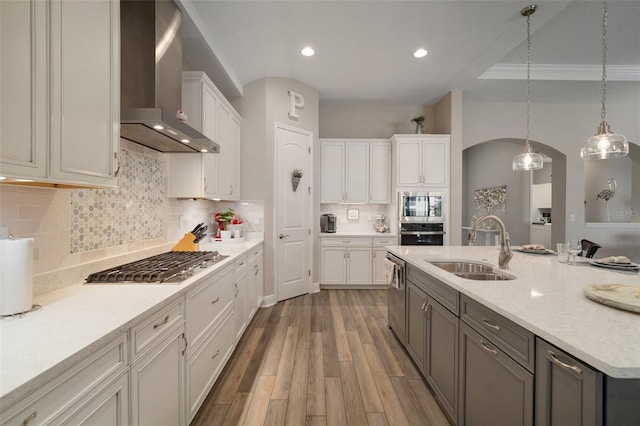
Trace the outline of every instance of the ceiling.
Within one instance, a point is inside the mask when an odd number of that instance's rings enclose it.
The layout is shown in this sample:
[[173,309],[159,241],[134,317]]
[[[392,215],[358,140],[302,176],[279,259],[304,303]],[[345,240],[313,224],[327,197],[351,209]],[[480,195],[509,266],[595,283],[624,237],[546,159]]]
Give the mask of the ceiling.
[[[177,0],[186,17],[183,32],[185,59],[191,66],[211,70],[213,80],[228,98],[241,95],[243,85],[266,76],[293,78],[320,90],[320,103],[369,103],[411,105],[432,105],[452,89],[463,89],[466,101],[522,101],[526,65],[526,19],[519,12],[532,1],[435,0],[419,1],[257,1]],[[537,1],[538,10],[531,17],[532,102],[599,102],[602,57],[601,38],[602,2],[595,0],[571,1]],[[622,102],[640,102],[640,0],[608,0],[608,99],[619,96]],[[430,51],[426,58],[416,59],[411,55],[420,46]],[[299,51],[308,44],[316,50],[314,57],[303,57]],[[204,47],[214,54],[206,63],[201,51]]]

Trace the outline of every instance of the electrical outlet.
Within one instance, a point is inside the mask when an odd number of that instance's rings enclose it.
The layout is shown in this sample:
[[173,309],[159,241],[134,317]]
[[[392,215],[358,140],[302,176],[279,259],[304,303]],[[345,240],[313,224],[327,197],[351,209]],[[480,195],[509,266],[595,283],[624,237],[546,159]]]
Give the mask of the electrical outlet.
[[5,239],[9,238],[9,227],[0,227],[0,239]]
[[576,220],[575,214],[571,213],[573,214],[570,214],[569,219],[570,222],[575,222]]

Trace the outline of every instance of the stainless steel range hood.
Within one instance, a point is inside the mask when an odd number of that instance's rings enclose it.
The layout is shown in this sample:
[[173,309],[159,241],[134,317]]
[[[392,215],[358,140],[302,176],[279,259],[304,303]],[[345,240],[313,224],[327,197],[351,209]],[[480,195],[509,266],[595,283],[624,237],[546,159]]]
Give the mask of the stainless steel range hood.
[[120,134],[123,138],[162,152],[219,152],[219,145],[176,117],[182,103],[182,47],[180,31],[181,15],[176,5],[170,0],[121,0],[121,119]]

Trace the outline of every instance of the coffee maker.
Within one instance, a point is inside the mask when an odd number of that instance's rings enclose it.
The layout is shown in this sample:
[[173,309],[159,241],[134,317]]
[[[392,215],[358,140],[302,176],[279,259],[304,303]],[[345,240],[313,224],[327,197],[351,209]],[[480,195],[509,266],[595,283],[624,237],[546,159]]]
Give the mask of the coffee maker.
[[333,214],[323,214],[320,219],[320,223],[321,233],[335,233],[337,228],[337,217]]

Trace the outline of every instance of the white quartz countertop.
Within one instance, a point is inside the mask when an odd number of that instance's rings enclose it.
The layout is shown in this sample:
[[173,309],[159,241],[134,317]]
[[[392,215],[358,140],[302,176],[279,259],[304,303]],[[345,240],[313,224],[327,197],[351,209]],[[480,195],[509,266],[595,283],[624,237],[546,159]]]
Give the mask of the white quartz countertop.
[[263,242],[261,238],[240,243],[200,243],[200,251],[215,250],[230,256],[180,283],[164,284],[96,284],[86,285],[76,283],[55,291],[34,298],[34,303],[41,305],[42,309],[20,318],[7,318],[0,320],[0,410],[3,410],[32,391],[37,389],[116,337],[151,313],[175,301],[207,275],[233,263],[235,259]]
[[640,274],[600,268],[591,265],[581,258],[581,263],[575,266],[559,263],[557,256],[528,254],[515,251],[507,272],[517,278],[510,281],[476,281],[460,278],[429,263],[428,260],[440,260],[447,259],[484,261],[496,267],[498,260],[498,250],[492,247],[468,246],[386,246],[389,251],[475,300],[483,304],[586,363],[614,378],[640,378],[640,314],[620,310],[591,301],[584,296],[583,288],[589,284],[616,283],[631,285],[640,285]]

